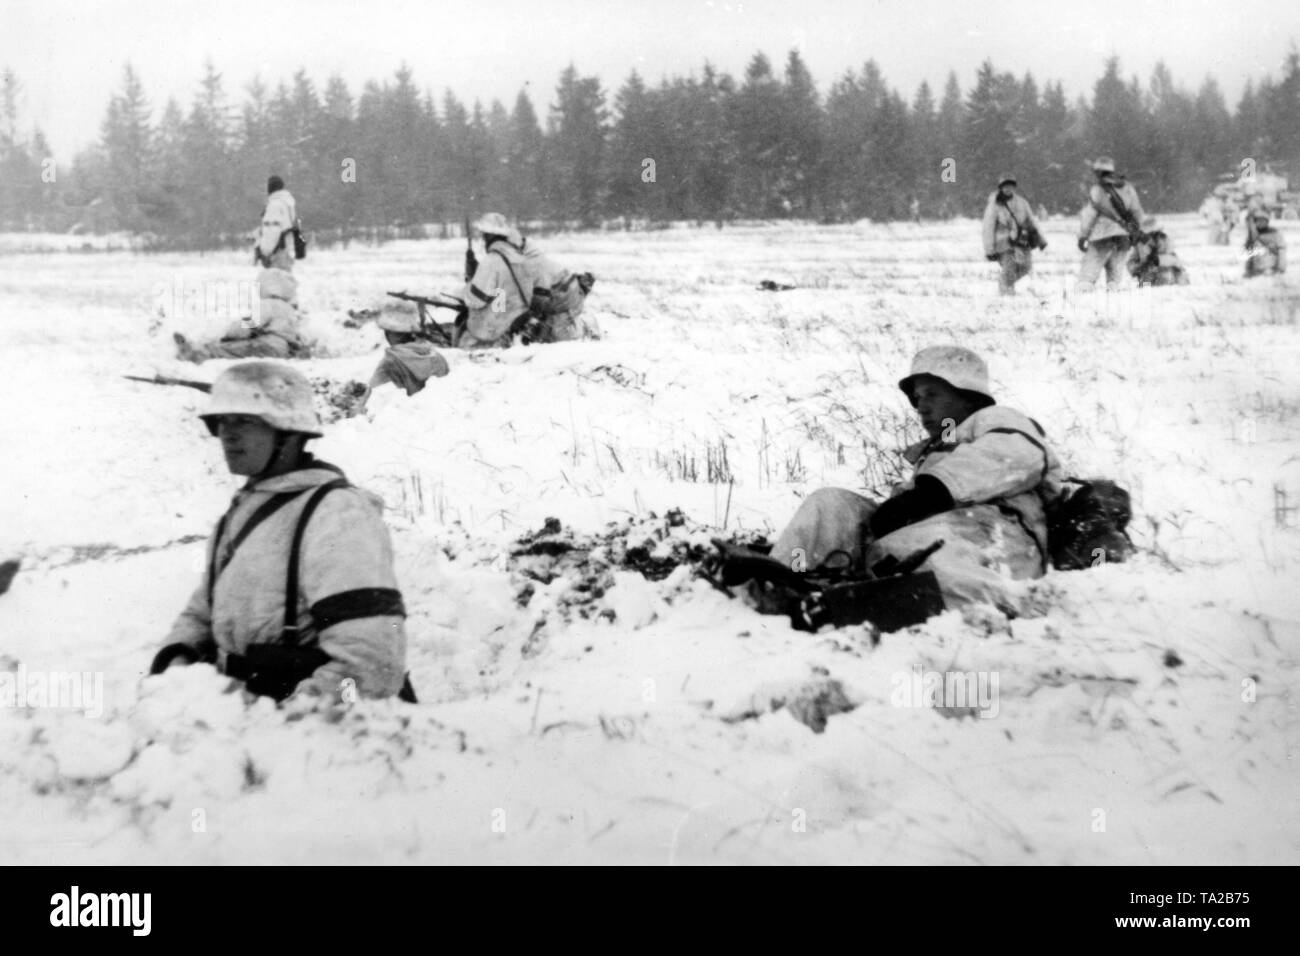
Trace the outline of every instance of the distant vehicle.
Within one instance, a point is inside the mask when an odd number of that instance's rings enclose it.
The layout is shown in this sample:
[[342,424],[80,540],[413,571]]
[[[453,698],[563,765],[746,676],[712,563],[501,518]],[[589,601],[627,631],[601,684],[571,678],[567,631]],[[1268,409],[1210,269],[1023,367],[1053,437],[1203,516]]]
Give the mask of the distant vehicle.
[[[1215,200],[1229,200],[1239,209],[1252,211],[1263,210],[1273,218],[1284,219],[1300,219],[1300,189],[1291,189],[1292,180],[1300,187],[1300,176],[1288,176],[1287,164],[1272,162],[1262,164],[1250,174],[1242,173],[1233,181],[1224,182],[1214,188],[1212,196],[1205,201],[1209,204]],[[1226,179],[1231,179],[1234,174],[1230,174]]]

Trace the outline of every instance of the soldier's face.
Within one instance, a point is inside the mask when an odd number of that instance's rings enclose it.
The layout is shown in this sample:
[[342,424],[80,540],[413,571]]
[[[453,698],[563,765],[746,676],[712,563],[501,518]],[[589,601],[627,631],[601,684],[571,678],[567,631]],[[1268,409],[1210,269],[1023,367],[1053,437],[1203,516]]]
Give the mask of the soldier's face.
[[232,475],[251,476],[262,473],[269,464],[275,449],[276,430],[258,419],[250,416],[226,415],[218,420],[217,436],[221,442],[227,465]]
[[954,427],[971,414],[975,405],[959,391],[943,380],[928,376],[920,379],[912,388],[912,397],[922,425],[931,438],[937,438],[948,428]]

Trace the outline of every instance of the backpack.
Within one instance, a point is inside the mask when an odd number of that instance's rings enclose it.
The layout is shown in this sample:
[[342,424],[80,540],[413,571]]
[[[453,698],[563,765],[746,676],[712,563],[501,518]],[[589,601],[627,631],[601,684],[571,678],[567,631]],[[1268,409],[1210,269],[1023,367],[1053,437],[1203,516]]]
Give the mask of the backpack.
[[1053,503],[1046,508],[1048,548],[1053,566],[1059,570],[1074,570],[1087,568],[1105,562],[1125,562],[1135,549],[1125,530],[1132,516],[1130,493],[1108,479],[1082,480],[1068,477],[1067,481],[1079,485],[1069,494],[1064,493]]
[[577,317],[582,311],[586,296],[594,285],[595,278],[591,272],[572,274],[548,288],[539,284],[535,285],[529,303],[532,314],[536,317],[544,320],[561,313],[567,313],[572,317]]

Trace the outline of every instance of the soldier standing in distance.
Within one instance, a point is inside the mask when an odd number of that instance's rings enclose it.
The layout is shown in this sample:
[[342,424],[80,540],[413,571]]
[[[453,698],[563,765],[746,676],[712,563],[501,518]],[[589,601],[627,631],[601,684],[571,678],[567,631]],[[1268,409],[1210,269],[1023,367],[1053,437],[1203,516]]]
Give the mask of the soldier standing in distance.
[[990,195],[983,219],[983,240],[986,259],[1000,263],[999,291],[1003,295],[1014,295],[1014,284],[1032,270],[1032,248],[1045,249],[1048,243],[1042,238],[1028,200],[1016,192],[1017,182],[1015,176],[1005,175],[999,179],[997,191]]
[[1126,259],[1131,246],[1131,236],[1140,230],[1139,224],[1145,216],[1135,188],[1116,172],[1113,159],[1103,156],[1093,161],[1092,168],[1097,181],[1090,189],[1088,203],[1083,209],[1077,243],[1083,255],[1076,286],[1078,292],[1090,291],[1104,268],[1109,292],[1119,288],[1126,270]]

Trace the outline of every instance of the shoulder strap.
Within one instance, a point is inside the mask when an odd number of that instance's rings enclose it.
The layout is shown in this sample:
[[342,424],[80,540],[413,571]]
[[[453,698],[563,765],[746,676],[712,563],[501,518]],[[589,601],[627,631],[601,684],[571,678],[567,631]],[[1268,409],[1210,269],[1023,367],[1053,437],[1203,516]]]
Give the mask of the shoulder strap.
[[1117,189],[1113,183],[1103,183],[1103,189],[1108,195],[1120,222],[1129,232],[1140,233],[1142,229],[1124,202],[1120,197]]
[[287,493],[276,493],[256,509],[225,549],[224,558],[222,554],[221,540],[230,517],[230,510],[224,515],[217,526],[209,568],[208,583],[208,602],[211,607],[216,580],[230,563],[237,549],[258,526],[296,496],[297,492]]
[[527,310],[531,311],[531,295],[525,293],[508,259],[501,250],[493,248],[492,252],[499,256],[505,265],[520,295],[522,303]]
[[1025,227],[1014,213],[1011,206],[1011,202],[1009,201],[1003,205],[1016,228],[1016,238],[1019,238],[1020,234],[1025,231]]
[[298,625],[297,604],[301,543],[308,521],[324,496],[334,489],[348,487],[350,483],[344,478],[339,478],[318,486],[310,494],[300,514],[292,540],[286,582],[282,640],[289,644],[296,644],[298,639]]

